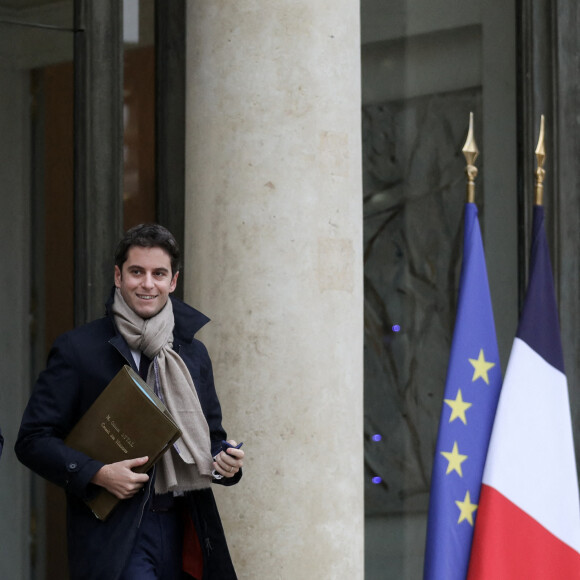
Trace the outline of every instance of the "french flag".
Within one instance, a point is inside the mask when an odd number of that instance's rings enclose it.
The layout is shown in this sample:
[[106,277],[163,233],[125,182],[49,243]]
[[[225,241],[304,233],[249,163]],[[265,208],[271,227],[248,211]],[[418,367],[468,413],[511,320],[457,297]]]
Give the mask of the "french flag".
[[491,580],[580,579],[580,507],[567,381],[565,376],[557,310],[548,245],[545,232],[543,207],[537,204],[534,208],[530,274],[526,298],[502,387],[487,455],[475,527],[467,580]]

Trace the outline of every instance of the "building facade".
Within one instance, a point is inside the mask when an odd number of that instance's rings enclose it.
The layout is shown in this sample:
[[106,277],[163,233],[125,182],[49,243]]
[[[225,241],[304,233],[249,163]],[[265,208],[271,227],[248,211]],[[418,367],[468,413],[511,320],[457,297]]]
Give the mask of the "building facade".
[[229,435],[245,442],[248,466],[241,485],[218,491],[218,501],[240,579],[319,578],[413,579],[421,576],[430,474],[453,322],[461,253],[461,225],[465,186],[463,148],[470,111],[475,115],[475,135],[479,147],[477,192],[502,364],[505,368],[525,287],[535,147],[541,113],[547,118],[546,203],[574,424],[580,425],[578,338],[580,178],[578,9],[572,0],[463,3],[445,0],[226,1],[178,0],[72,1],[0,0],[0,211],[3,266],[10,279],[3,289],[0,406],[0,425],[7,441],[0,465],[0,577],[62,580],[65,555],[63,494],[19,465],[12,450],[22,410],[51,343],[59,333],[100,315],[112,278],[112,253],[122,230],[142,221],[159,221],[175,232],[184,249],[181,295],[214,320],[200,336],[209,347]]

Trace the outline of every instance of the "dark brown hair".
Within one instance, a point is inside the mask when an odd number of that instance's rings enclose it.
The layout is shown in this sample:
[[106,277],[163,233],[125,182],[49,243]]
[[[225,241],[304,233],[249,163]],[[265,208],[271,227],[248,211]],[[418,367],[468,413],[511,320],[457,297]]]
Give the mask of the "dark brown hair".
[[127,260],[128,251],[131,247],[136,246],[150,248],[158,247],[166,251],[170,257],[171,263],[172,275],[179,271],[180,265],[180,252],[179,247],[174,237],[169,230],[158,224],[140,224],[128,230],[118,244],[115,253],[115,264],[121,271],[123,263]]

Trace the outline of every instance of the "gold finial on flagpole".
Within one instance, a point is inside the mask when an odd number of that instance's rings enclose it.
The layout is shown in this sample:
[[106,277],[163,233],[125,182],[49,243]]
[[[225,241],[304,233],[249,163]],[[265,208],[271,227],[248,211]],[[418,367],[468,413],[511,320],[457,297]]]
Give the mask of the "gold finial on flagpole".
[[535,152],[537,160],[537,168],[535,172],[536,177],[535,190],[535,199],[534,204],[539,206],[543,205],[543,192],[544,188],[543,184],[545,173],[543,166],[545,159],[545,130],[544,126],[545,124],[544,115],[541,115],[540,132],[537,147]]
[[474,137],[473,124],[473,112],[470,112],[469,130],[466,141],[462,150],[467,163],[465,171],[468,177],[467,188],[467,197],[466,199],[468,203],[474,203],[475,199],[475,179],[478,173],[478,170],[474,163],[479,153]]

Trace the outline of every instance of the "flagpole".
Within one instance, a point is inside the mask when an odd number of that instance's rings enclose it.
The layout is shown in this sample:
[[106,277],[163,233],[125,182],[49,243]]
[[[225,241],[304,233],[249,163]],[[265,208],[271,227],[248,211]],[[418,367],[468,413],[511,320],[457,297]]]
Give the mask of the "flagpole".
[[535,200],[534,205],[541,206],[543,205],[543,194],[544,188],[543,183],[546,172],[543,167],[545,160],[545,140],[544,119],[544,115],[541,115],[540,130],[537,147],[535,151],[537,162],[537,168],[535,172],[536,177],[535,190]]
[[565,373],[556,299],[542,202],[545,154],[544,143],[544,119],[542,115],[538,145],[536,151],[537,163],[528,285],[500,396],[486,459],[469,562],[468,580],[478,580],[522,578],[536,580],[550,578],[580,580],[580,505],[567,379]]
[[479,153],[474,137],[473,122],[473,112],[470,112],[469,129],[465,144],[462,151],[467,162],[467,165],[465,171],[468,177],[466,202],[471,203],[475,203],[475,179],[478,173],[478,170],[474,163]]
[[463,150],[467,163],[467,199],[464,205],[463,253],[456,314],[432,470],[426,538],[423,580],[466,580],[482,482],[485,459],[501,384],[501,370],[483,245],[475,196],[475,179],[478,171],[474,164],[479,152],[473,136],[473,114],[470,114],[470,127]]

